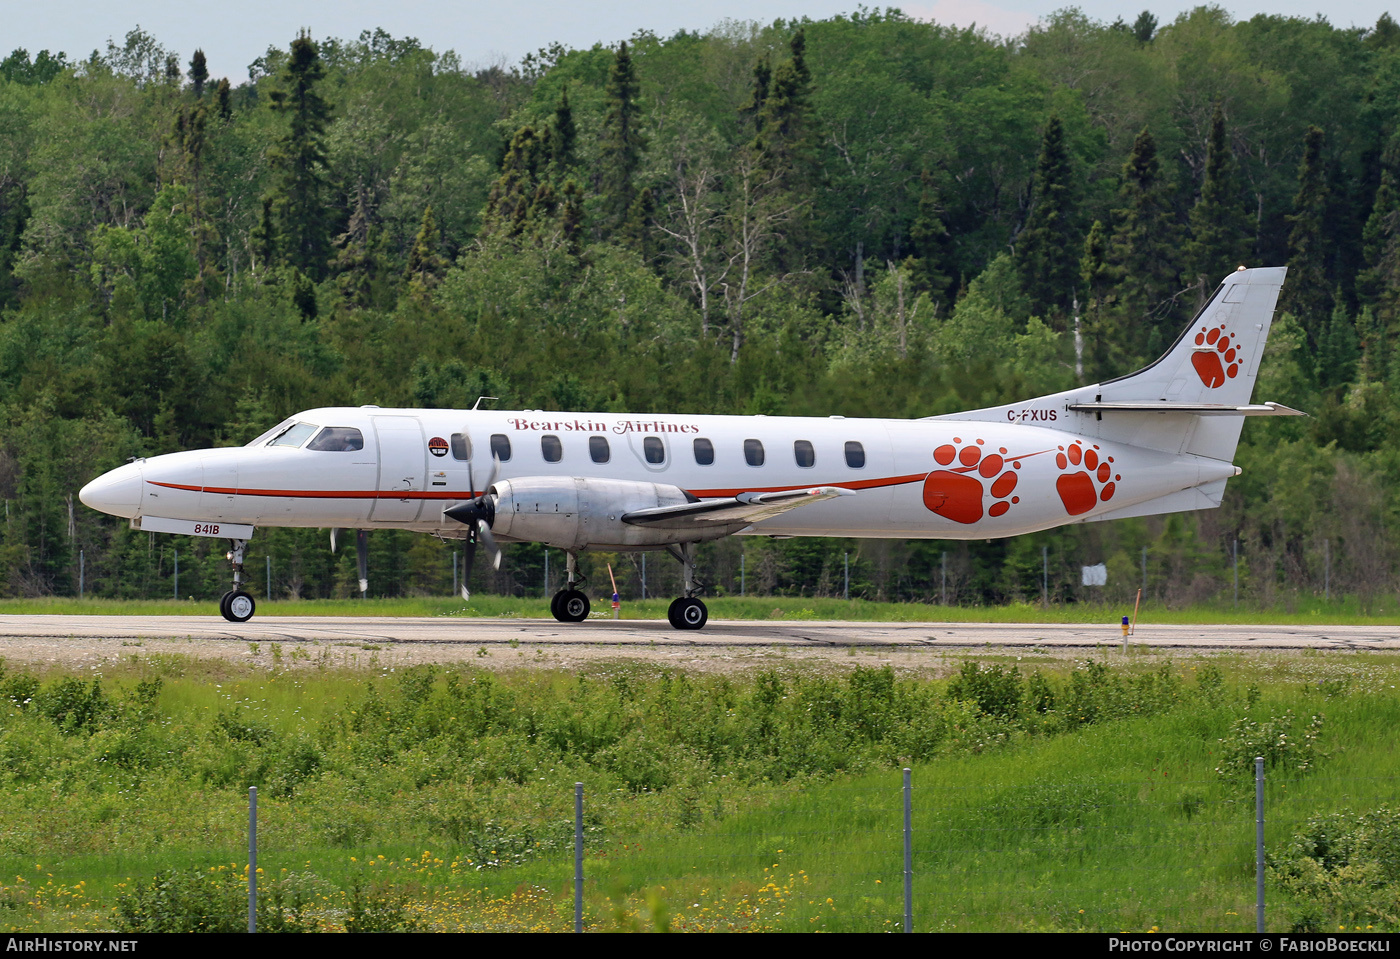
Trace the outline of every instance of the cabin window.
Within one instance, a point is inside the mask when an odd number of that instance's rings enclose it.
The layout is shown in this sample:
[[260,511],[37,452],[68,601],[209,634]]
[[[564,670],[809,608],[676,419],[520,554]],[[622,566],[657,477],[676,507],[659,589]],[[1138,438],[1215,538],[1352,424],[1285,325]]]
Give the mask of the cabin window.
[[348,427],[325,427],[307,447],[309,450],[322,451],[361,451],[364,447],[363,435],[359,429]]
[[299,447],[318,429],[317,425],[306,423],[297,423],[270,442],[268,446],[278,446]]
[[649,436],[644,438],[643,445],[644,456],[647,463],[657,465],[665,463],[665,452],[663,442],[657,437]]
[[714,464],[714,448],[712,443],[709,439],[703,438],[696,438],[693,442],[694,455],[697,465],[708,466]]
[[763,465],[765,461],[765,453],[763,445],[760,440],[751,438],[744,441],[744,453],[746,461],[750,466],[759,467]]
[[610,445],[607,437],[599,435],[594,435],[589,437],[589,450],[592,461],[599,464],[607,464],[610,460]]
[[467,461],[471,459],[472,447],[469,435],[464,433],[454,433],[451,437],[450,445],[453,458],[460,461]]
[[558,463],[562,458],[562,444],[557,435],[548,434],[541,437],[541,447],[544,460],[550,463]]
[[866,459],[863,444],[857,441],[847,441],[845,444],[845,457],[848,467],[854,469],[860,469],[865,467]]
[[813,446],[811,442],[804,440],[797,440],[794,444],[794,454],[796,463],[799,467],[806,468],[810,468],[814,466],[815,462],[815,455]]
[[509,438],[503,434],[491,434],[490,446],[493,456],[503,462],[508,461],[511,457],[511,444]]

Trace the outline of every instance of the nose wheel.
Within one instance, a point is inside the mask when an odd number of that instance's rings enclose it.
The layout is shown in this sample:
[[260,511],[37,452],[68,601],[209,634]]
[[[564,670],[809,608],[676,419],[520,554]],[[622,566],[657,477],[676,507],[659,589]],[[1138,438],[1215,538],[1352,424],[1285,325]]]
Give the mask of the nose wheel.
[[241,588],[243,561],[247,540],[230,540],[231,550],[225,554],[233,569],[233,589],[223,595],[220,601],[220,613],[228,622],[241,623],[246,622],[253,616],[256,604],[252,596]]
[[241,590],[226,592],[220,600],[220,613],[228,621],[238,623],[246,622],[253,616],[255,609],[255,601],[251,595]]

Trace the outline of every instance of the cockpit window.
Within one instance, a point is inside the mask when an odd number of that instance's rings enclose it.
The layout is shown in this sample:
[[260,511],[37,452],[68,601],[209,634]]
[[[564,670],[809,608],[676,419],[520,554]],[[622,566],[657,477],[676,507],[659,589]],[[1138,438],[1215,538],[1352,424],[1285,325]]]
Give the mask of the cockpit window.
[[283,446],[294,447],[299,447],[318,430],[318,425],[307,423],[297,423],[268,443],[269,447]]
[[325,427],[306,448],[310,450],[321,451],[358,451],[364,448],[363,436],[359,429],[350,427]]
[[273,437],[282,433],[296,422],[293,417],[283,421],[271,429],[264,432],[246,444],[247,448],[261,445]]

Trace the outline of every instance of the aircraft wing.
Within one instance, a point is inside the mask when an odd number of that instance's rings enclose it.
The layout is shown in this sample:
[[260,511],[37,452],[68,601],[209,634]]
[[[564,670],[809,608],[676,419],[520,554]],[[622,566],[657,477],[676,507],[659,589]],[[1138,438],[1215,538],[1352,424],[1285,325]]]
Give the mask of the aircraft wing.
[[690,529],[712,526],[730,526],[760,522],[796,508],[842,496],[854,495],[854,491],[833,487],[813,487],[793,490],[741,493],[734,497],[632,511],[623,515],[622,521],[632,525],[666,529]]

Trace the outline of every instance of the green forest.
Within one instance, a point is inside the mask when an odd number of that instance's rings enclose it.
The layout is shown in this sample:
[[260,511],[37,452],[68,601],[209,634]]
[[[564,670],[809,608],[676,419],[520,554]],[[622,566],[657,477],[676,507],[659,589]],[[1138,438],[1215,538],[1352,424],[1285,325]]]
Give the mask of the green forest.
[[[129,457],[245,442],[297,410],[330,404],[467,408],[486,394],[498,408],[915,417],[991,405],[1123,374],[1160,355],[1223,276],[1241,265],[1290,268],[1255,398],[1282,402],[1311,416],[1247,423],[1224,505],[1215,511],[1094,524],[1009,540],[967,543],[738,539],[702,550],[701,575],[715,593],[751,593],[841,596],[848,553],[851,596],[978,605],[1040,598],[1045,550],[1051,601],[1123,600],[1146,581],[1149,600],[1172,605],[1228,601],[1236,568],[1242,602],[1285,609],[1326,594],[1378,613],[1396,596],[1400,448],[1400,27],[1387,14],[1368,30],[1264,14],[1242,22],[1209,5],[1162,24],[1150,12],[1104,24],[1068,7],[1015,39],[920,21],[891,8],[820,20],[738,23],[575,50],[552,44],[511,67],[467,67],[456,54],[374,29],[353,38],[280,37],[238,82],[211,78],[202,51],[174,51],[140,28],[88,55],[16,49],[0,63],[0,586],[6,596],[170,597],[177,549],[181,595],[210,600],[229,587],[223,543],[139,533],[76,502],[78,488]],[[247,559],[282,599],[348,596],[355,588],[353,550],[332,554],[324,531],[259,530]],[[371,594],[445,594],[453,584],[450,545],[382,530],[371,536]],[[489,589],[540,595],[543,549],[511,546]],[[637,559],[609,556],[626,596],[637,584]],[[1079,565],[1107,562],[1108,587],[1080,587]],[[654,556],[649,588],[661,593],[678,571]]]

